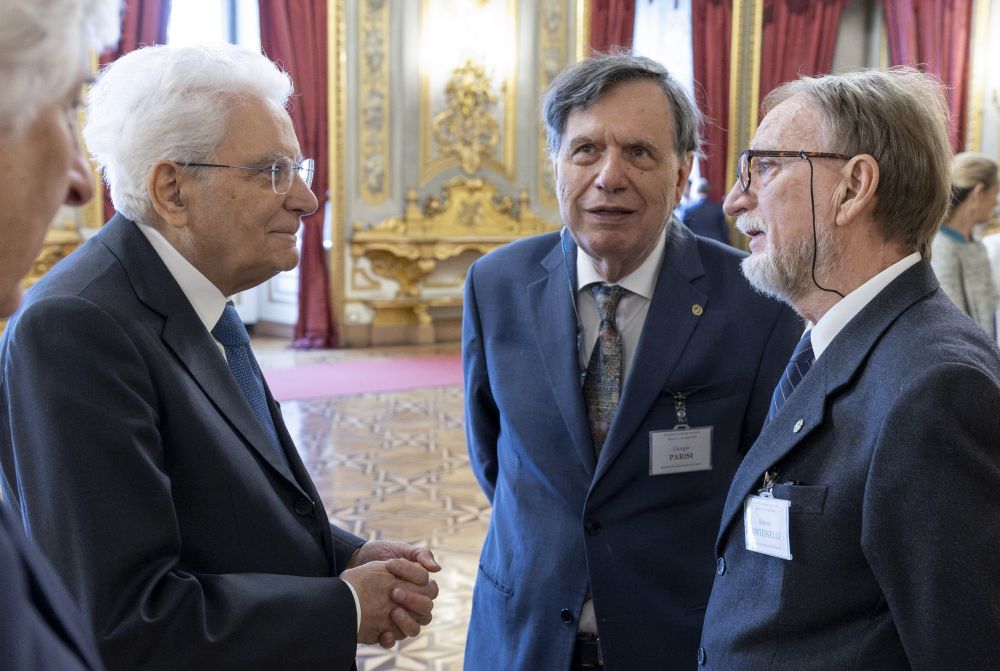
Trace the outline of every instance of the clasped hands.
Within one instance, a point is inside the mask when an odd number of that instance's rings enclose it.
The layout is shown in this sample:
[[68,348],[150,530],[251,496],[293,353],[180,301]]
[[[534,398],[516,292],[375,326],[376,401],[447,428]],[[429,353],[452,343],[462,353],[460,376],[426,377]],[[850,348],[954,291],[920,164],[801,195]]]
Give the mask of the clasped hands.
[[371,644],[375,643],[390,649],[397,641],[419,634],[421,627],[430,623],[433,603],[439,592],[436,582],[430,579],[429,573],[439,571],[441,567],[435,560],[430,550],[413,546],[406,543],[389,541],[368,541],[356,551],[340,577],[351,585],[357,593],[361,609],[361,621],[357,639],[359,643]]

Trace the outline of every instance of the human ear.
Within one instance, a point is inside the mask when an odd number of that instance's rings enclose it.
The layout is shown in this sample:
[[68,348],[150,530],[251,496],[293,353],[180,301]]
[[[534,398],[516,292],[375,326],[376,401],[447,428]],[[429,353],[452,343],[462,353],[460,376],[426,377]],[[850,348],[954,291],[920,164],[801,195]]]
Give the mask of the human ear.
[[180,229],[186,225],[188,212],[186,193],[187,182],[190,178],[177,163],[162,160],[153,164],[147,175],[147,192],[153,209],[166,224]]
[[842,169],[842,180],[839,188],[841,200],[837,210],[836,225],[845,225],[863,215],[871,213],[875,206],[876,200],[876,193],[880,175],[878,163],[873,156],[866,154],[853,156]]
[[678,158],[679,164],[678,179],[674,186],[674,206],[681,202],[685,190],[688,186],[690,174],[693,167],[694,152],[688,152]]

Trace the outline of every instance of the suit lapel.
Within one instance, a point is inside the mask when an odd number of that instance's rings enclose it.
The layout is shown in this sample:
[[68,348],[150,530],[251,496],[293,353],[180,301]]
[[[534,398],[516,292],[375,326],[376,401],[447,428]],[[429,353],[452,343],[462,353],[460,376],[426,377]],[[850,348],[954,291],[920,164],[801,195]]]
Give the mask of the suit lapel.
[[601,453],[597,476],[601,477],[629,443],[663,389],[694,331],[700,318],[692,308],[696,305],[706,308],[709,297],[693,284],[695,280],[705,274],[698,250],[696,238],[687,229],[675,224],[675,219],[668,230],[663,260],[643,328],[617,410]]
[[204,392],[235,429],[272,468],[292,483],[299,486],[288,466],[277,454],[242,394],[215,342],[170,273],[135,224],[117,214],[100,233],[101,240],[116,256],[128,275],[137,298],[165,319],[161,336],[165,344],[179,359]]
[[839,333],[802,380],[774,420],[768,421],[738,469],[728,494],[717,543],[723,542],[728,528],[740,516],[745,498],[760,489],[764,472],[771,469],[800,444],[822,423],[828,400],[852,381],[884,334],[905,310],[937,289],[938,284],[928,262],[921,261],[893,281],[858,313]]
[[[577,321],[573,303],[575,282],[575,246],[567,242],[567,252],[565,261],[559,246],[555,246],[542,262],[547,275],[527,286],[528,301],[535,324],[544,325],[534,329],[538,342],[540,358],[549,380],[550,389],[555,390],[555,400],[581,461],[589,476],[593,475],[596,463],[594,448],[582,392],[579,361]],[[571,264],[567,270],[565,262]]]

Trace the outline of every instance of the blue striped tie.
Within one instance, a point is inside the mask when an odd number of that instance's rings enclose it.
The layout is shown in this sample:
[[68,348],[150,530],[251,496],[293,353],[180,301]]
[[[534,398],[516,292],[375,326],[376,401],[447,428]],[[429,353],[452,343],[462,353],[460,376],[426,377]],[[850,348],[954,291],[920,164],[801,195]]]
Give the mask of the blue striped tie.
[[782,376],[772,395],[769,414],[768,418],[772,420],[797,385],[808,371],[814,361],[810,329],[804,334],[795,348]]
[[231,301],[226,304],[222,315],[210,333],[224,346],[227,363],[257,420],[282,460],[287,463],[287,458],[280,443],[274,423],[268,408],[261,373],[249,345],[250,339],[245,327]]

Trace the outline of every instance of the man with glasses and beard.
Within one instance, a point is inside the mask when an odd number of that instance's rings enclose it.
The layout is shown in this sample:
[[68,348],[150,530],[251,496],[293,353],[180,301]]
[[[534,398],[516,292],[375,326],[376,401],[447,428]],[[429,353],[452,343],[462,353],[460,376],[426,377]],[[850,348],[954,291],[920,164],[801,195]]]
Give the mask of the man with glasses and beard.
[[112,669],[353,669],[357,643],[392,644],[427,625],[438,589],[427,573],[439,569],[430,552],[402,543],[363,540],[331,524],[250,351],[248,335],[228,298],[297,265],[296,230],[318,204],[310,188],[313,162],[303,157],[285,106],[293,89],[289,78],[260,53],[224,44],[212,47],[150,47],[131,52],[105,69],[90,92],[85,139],[109,183],[117,214],[98,234],[39,281],[9,325],[0,348],[0,464],[4,494],[93,621],[104,662]]
[[763,119],[750,149],[740,157],[737,179],[725,202],[726,210],[749,237],[752,256],[742,262],[743,273],[756,288],[789,304],[811,323],[774,394],[768,423],[738,469],[728,495],[716,548],[718,566],[697,660],[706,668],[730,671],[770,669],[1000,669],[1000,419],[1000,355],[992,342],[941,291],[928,260],[930,244],[946,210],[949,196],[948,114],[942,85],[917,71],[898,69],[802,79],[784,84],[765,98]]

